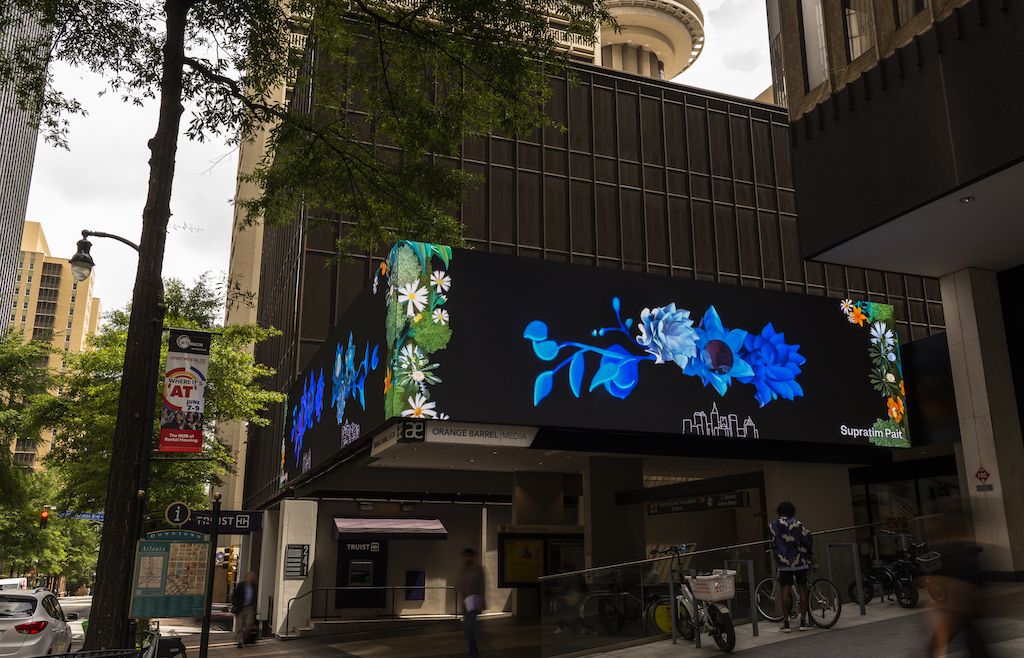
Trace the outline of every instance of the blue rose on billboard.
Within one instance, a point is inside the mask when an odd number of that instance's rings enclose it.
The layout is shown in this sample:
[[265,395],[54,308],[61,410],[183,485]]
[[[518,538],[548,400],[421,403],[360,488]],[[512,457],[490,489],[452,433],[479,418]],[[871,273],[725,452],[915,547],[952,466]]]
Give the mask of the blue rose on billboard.
[[711,306],[704,315],[697,331],[698,339],[697,346],[700,351],[700,358],[692,360],[684,370],[684,374],[699,377],[705,387],[709,385],[713,386],[719,394],[724,396],[730,386],[734,377],[741,381],[754,376],[754,371],[749,363],[741,359],[741,352],[749,332],[738,329],[726,330],[715,308]]
[[685,369],[690,360],[697,358],[697,346],[698,334],[693,328],[693,321],[689,316],[689,311],[676,308],[674,302],[667,306],[650,309],[646,308],[642,311],[638,328],[640,334],[635,341],[648,352],[656,357],[656,363],[660,364],[669,361],[675,362],[679,367]]
[[[589,381],[588,393],[601,386],[614,397],[624,399],[632,393],[639,383],[641,361],[652,361],[657,365],[671,362],[679,366],[684,374],[698,378],[724,396],[734,381],[755,385],[755,397],[762,406],[779,397],[789,400],[804,394],[796,379],[805,360],[799,353],[799,345],[788,345],[769,323],[758,336],[741,329],[726,329],[716,309],[709,306],[698,327],[694,327],[688,310],[677,308],[674,303],[641,311],[638,337],[631,334],[632,319],[621,320],[621,299],[611,299],[617,325],[591,331],[592,338],[603,338],[613,335],[615,339],[605,346],[573,341],[561,342],[550,338],[547,324],[539,319],[529,322],[522,336],[532,342],[535,354],[543,361],[551,362],[565,356],[553,369],[540,373],[534,381],[534,406],[538,405],[553,391],[555,375],[568,365],[568,386],[575,397],[580,397],[587,372],[587,354],[599,354],[598,368]],[[644,354],[633,353],[634,348],[643,348]]]
[[800,366],[807,360],[798,353],[799,345],[786,345],[783,333],[777,332],[770,322],[762,330],[760,334],[748,334],[743,342],[744,358],[752,367],[752,375],[741,379],[744,383],[753,383],[757,391],[755,396],[761,407],[780,397],[789,400],[803,396],[803,391],[795,378],[802,373]]

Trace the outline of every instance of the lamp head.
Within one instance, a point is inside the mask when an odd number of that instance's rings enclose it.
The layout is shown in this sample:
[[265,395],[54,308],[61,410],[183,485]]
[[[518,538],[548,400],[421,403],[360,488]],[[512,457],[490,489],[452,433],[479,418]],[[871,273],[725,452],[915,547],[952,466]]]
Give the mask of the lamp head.
[[90,254],[91,243],[86,236],[87,232],[83,230],[83,238],[77,243],[78,251],[70,260],[72,274],[75,280],[81,282],[88,278],[91,273],[94,263],[93,259]]

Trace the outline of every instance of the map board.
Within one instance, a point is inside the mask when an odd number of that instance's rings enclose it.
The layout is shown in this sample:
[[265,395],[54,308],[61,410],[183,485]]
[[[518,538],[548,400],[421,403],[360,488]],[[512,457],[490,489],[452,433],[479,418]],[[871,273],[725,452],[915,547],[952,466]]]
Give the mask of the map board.
[[208,568],[209,542],[201,541],[158,541],[147,540],[138,542],[130,612],[131,618],[153,618],[199,616],[203,615]]

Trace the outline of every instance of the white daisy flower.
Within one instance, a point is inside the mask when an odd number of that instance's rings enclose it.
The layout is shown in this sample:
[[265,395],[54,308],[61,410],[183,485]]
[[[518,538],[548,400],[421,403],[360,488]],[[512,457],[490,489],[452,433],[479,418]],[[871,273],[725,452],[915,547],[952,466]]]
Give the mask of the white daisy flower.
[[449,418],[448,414],[444,413],[438,413],[437,419],[442,420],[449,420]]
[[852,299],[846,299],[841,301],[841,310],[848,315],[852,312],[853,307],[853,303]]
[[437,293],[447,292],[449,290],[451,283],[450,277],[444,271],[434,270],[430,280],[431,285],[435,287]]
[[414,397],[408,397],[408,403],[411,408],[403,410],[401,414],[403,417],[424,418],[435,418],[438,414],[434,410],[435,402],[431,401],[428,402],[422,394],[418,394]]
[[886,373],[886,378],[888,382],[893,383],[895,382],[895,375],[892,373]]
[[422,382],[425,378],[424,373],[420,370],[416,370],[412,372],[411,377],[414,381],[418,382]]
[[440,324],[447,324],[449,321],[449,313],[445,310],[440,308],[436,308],[433,312],[432,316],[435,323]]
[[407,315],[411,317],[421,310],[426,306],[428,299],[427,289],[418,286],[418,282],[415,281],[400,288],[398,299],[399,303],[407,303]]

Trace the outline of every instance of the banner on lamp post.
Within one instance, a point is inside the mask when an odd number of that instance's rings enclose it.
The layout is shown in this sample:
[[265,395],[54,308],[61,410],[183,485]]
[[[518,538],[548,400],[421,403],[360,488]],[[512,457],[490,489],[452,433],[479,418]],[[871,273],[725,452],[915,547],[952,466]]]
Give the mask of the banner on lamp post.
[[212,333],[179,329],[171,329],[165,374],[163,405],[161,411],[161,425],[159,441],[159,452],[201,452],[205,390]]

